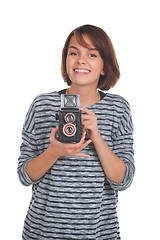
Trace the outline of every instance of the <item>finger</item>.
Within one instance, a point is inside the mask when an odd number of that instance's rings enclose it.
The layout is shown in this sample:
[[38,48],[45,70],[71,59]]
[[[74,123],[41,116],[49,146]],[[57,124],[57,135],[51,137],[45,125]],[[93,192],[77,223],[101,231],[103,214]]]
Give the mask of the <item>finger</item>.
[[84,129],[83,131],[80,142],[76,145],[78,145],[83,143],[85,139],[86,133],[86,131]]
[[87,127],[91,128],[95,126],[97,126],[97,122],[89,119],[90,120],[82,120],[82,125],[84,130],[86,131],[86,128],[89,128]]
[[87,108],[85,107],[80,107],[80,111],[81,109],[84,113],[88,114],[92,114],[94,113]]
[[73,147],[77,149],[78,148],[83,144],[85,139],[86,133],[86,131],[84,130],[81,137],[80,142],[79,142],[75,144],[73,144]]
[[56,138],[56,134],[59,128],[57,125],[56,128],[53,128],[50,135],[50,139],[55,139]]
[[65,147],[69,149],[75,149],[75,150],[79,148],[83,143],[85,139],[86,131],[83,131],[83,132],[80,142],[76,143],[64,143]]
[[58,132],[59,128],[58,124],[55,129],[55,134]]
[[84,130],[82,134],[82,136],[80,142],[76,143],[62,143],[64,144],[64,148],[69,150],[70,152],[70,150],[73,151],[73,150],[76,151],[77,151],[77,150],[83,143],[85,139],[86,131]]
[[91,119],[91,116],[86,114],[83,114],[82,117],[82,122],[83,120],[87,120]]
[[93,141],[89,139],[88,141],[87,141],[83,144],[77,149],[75,150],[79,152],[82,150]]
[[82,134],[81,139],[85,139],[85,138],[86,133],[84,129]]
[[[70,145],[72,144],[68,144],[68,148],[65,143],[65,149],[71,154],[72,153],[75,157],[75,153],[76,155],[78,153],[82,150],[93,141],[91,140],[89,140],[84,143],[78,146],[77,144],[73,144],[74,146],[74,147]],[[89,156],[88,154],[87,156]]]
[[75,156],[82,157],[90,158],[90,155],[82,153],[78,152],[80,153],[76,153]]
[[57,133],[58,129],[59,131],[59,126],[57,125],[56,127],[52,129],[51,133]]
[[85,130],[86,127],[89,128],[87,127],[91,128],[95,126],[94,122],[92,121],[85,121],[81,124],[83,124]]

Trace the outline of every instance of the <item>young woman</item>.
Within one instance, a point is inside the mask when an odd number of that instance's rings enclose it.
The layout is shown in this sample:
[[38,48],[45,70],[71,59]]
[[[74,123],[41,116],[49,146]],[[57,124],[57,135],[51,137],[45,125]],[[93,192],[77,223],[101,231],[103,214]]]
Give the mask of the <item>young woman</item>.
[[[118,197],[118,191],[123,190],[129,187],[133,179],[135,169],[133,157],[134,153],[133,148],[133,128],[129,104],[125,99],[120,96],[108,93],[106,95],[102,90],[108,90],[115,85],[120,75],[119,68],[113,46],[107,34],[101,29],[95,26],[89,25],[84,25],[71,32],[66,41],[62,55],[62,76],[70,87],[59,92],[54,92],[37,96],[33,102],[26,116],[22,134],[23,142],[21,146],[21,154],[19,159],[18,170],[19,177],[22,184],[28,186],[32,184],[33,188],[32,197],[25,221],[23,233],[23,239],[28,240],[34,239],[38,240],[53,239],[60,240],[70,239],[115,240],[120,239],[119,226],[116,209]],[[83,133],[79,143],[61,143],[56,138],[56,134],[58,130],[58,123],[55,116],[60,107],[60,96],[62,93],[69,94],[79,94],[82,113],[82,123]]]

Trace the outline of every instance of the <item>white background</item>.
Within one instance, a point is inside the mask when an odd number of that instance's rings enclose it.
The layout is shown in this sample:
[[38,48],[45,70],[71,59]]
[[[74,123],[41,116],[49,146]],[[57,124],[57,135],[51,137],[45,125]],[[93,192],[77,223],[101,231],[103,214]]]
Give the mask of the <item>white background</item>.
[[127,99],[131,106],[134,126],[136,174],[132,185],[128,190],[119,193],[119,203],[118,210],[122,240],[150,240],[159,238],[159,229],[160,201],[159,186],[160,158],[159,154],[160,144],[160,118],[159,107],[160,99],[159,94],[160,84],[160,36],[159,32],[160,26],[159,1],[127,0],[101,0],[97,1],[89,0],[74,1],[34,0],[16,0],[12,1],[2,0],[0,4],[0,93],[0,139],[1,143],[0,160],[0,189],[1,193],[0,202],[0,213],[1,227],[0,236],[4,240],[13,239],[20,240],[23,224],[31,196],[31,187],[25,187],[20,184],[16,172],[18,160],[22,126],[27,111],[35,96],[41,93],[55,91],[66,87],[61,76],[60,70],[62,49],[67,36],[75,28],[84,24],[92,24],[103,28],[111,38],[116,52],[121,72],[121,77],[118,83],[110,92],[121,95]]

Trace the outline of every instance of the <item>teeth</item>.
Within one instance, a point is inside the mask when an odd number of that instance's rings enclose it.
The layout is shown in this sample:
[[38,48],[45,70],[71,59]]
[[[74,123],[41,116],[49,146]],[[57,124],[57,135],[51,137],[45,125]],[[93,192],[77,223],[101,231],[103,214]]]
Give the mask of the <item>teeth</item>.
[[76,69],[73,71],[80,73],[88,73],[90,71],[88,70],[80,69]]

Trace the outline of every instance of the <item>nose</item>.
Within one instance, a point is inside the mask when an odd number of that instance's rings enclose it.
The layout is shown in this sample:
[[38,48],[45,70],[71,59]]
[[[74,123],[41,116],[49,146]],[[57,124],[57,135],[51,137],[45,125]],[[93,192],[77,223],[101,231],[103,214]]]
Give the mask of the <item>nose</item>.
[[78,59],[77,60],[78,63],[81,64],[86,64],[86,59],[84,55],[79,55]]

